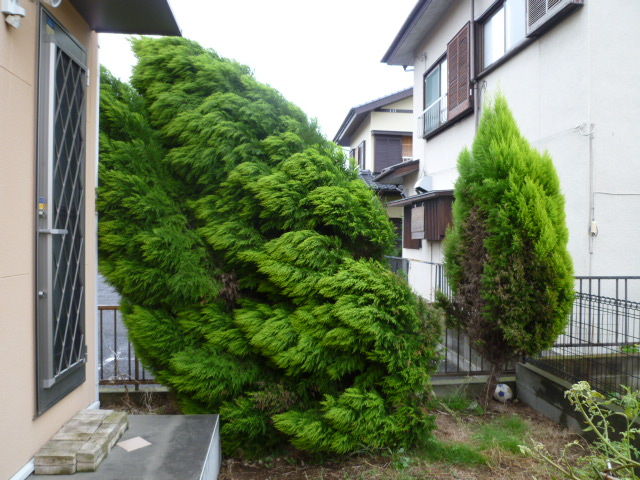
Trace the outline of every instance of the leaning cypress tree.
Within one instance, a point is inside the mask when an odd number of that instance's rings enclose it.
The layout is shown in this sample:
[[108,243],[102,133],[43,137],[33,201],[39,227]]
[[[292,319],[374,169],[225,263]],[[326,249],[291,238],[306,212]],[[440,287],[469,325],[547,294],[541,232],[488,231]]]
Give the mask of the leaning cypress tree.
[[346,168],[343,152],[322,137],[301,111],[269,87],[256,82],[248,69],[184,39],[138,39],[132,43],[138,59],[130,87],[103,71],[101,105],[100,189],[98,195],[100,270],[122,296],[122,312],[137,353],[161,382],[173,389],[185,413],[221,413],[223,446],[228,453],[254,455],[287,443],[308,451],[344,453],[367,449],[411,447],[428,439],[435,422],[425,409],[439,334],[439,315],[415,296],[405,282],[389,271],[382,256],[394,243],[394,230],[382,206],[355,171]]
[[573,299],[572,263],[567,250],[568,233],[565,220],[564,203],[557,174],[550,157],[535,150],[521,134],[503,96],[499,96],[485,110],[471,151],[464,149],[458,160],[459,178],[456,184],[452,227],[446,236],[445,257],[447,276],[454,293],[454,299],[448,304],[449,316],[462,330],[466,331],[475,347],[494,366],[487,385],[485,402],[505,364],[519,355],[532,355],[552,346],[558,335],[562,333],[568,321]]

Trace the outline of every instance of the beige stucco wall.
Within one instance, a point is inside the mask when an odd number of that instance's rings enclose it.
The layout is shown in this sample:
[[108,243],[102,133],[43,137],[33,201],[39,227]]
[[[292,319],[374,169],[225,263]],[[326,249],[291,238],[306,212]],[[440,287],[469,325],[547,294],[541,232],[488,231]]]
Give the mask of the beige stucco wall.
[[[368,115],[362,122],[361,124],[352,136],[352,142],[349,148],[353,149],[359,146],[362,141],[365,141],[365,169],[371,169],[373,165],[373,147],[371,131],[371,117]],[[355,160],[357,164],[357,158]]]
[[[365,169],[373,171],[375,154],[374,138],[371,132],[375,130],[386,131],[392,131],[413,132],[414,118],[411,113],[389,112],[374,112],[367,115],[351,137],[351,143],[348,149],[355,148],[365,139]],[[413,102],[411,97],[385,105],[380,108],[391,109],[411,110],[413,106]]]
[[[566,201],[567,223],[570,231],[569,248],[577,275],[639,275],[640,257],[634,253],[640,238],[640,223],[636,219],[640,204],[640,166],[637,159],[640,142],[637,132],[637,120],[640,116],[640,65],[628,59],[637,57],[637,46],[640,42],[640,30],[635,27],[640,14],[640,3],[623,0],[605,2],[587,2],[548,32],[480,81],[481,102],[501,92],[505,95],[522,132],[537,149],[550,152],[558,172]],[[427,141],[414,135],[414,156],[421,159],[420,174],[433,176],[433,189],[452,188],[457,177],[456,160],[461,148],[471,145],[475,132],[476,117],[472,115]],[[470,0],[455,3],[416,53],[414,81],[414,113],[419,114],[423,96],[423,75],[446,50],[446,44],[471,17]],[[405,250],[406,257],[438,261],[441,250],[424,241],[421,250]],[[592,201],[599,234],[592,239],[589,233]],[[477,19],[493,0],[475,0]],[[589,123],[594,125],[591,149],[587,132]],[[424,276],[416,274],[415,285],[425,284]],[[593,166],[593,186],[590,190],[590,162]],[[407,188],[414,184],[408,180]]]
[[36,90],[38,30],[38,3],[23,0],[22,5],[28,11],[20,29],[13,29],[2,20],[0,27],[0,143],[2,150],[0,157],[0,281],[0,425],[3,442],[0,451],[0,479],[11,478],[74,413],[97,400],[96,384],[95,337],[96,222],[93,192],[95,185],[98,65],[97,58],[97,37],[67,1],[51,13],[87,49],[90,74],[88,105],[86,189],[86,341],[88,349],[87,377],[86,382],[41,416],[36,419],[35,384],[35,199]]

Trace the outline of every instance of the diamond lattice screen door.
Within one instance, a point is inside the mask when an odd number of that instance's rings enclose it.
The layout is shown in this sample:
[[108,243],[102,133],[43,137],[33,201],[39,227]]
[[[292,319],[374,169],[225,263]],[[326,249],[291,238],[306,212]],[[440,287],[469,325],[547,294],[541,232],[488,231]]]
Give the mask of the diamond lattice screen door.
[[86,357],[85,336],[84,225],[85,191],[84,178],[85,168],[86,52],[43,8],[41,12],[38,95],[37,222],[37,398],[37,413],[41,414],[84,381]]

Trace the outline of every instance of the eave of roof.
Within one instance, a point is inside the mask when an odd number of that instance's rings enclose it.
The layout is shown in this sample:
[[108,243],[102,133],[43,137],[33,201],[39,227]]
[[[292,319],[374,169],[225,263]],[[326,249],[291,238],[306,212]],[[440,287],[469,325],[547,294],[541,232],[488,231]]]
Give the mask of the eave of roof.
[[404,199],[392,201],[385,204],[388,206],[403,206],[410,205],[417,202],[432,199],[445,197],[449,198],[453,198],[454,195],[453,190],[435,190],[426,193],[409,197]]
[[180,30],[167,0],[68,0],[76,9],[89,25],[91,29],[97,32],[111,33],[177,36],[181,36]]
[[455,3],[450,0],[419,0],[411,12],[385,54],[381,61],[390,65],[413,66],[415,62],[416,51],[424,40],[426,36],[430,33],[450,7]]
[[413,94],[413,87],[408,88],[400,91],[358,106],[351,108],[348,113],[335,136],[333,141],[343,146],[350,146],[350,136],[360,125],[367,114],[376,109],[412,96]]
[[400,190],[398,186],[393,184],[385,184],[373,181],[373,173],[369,170],[363,170],[359,172],[360,178],[373,190],[382,193],[400,193]]
[[419,159],[399,163],[383,169],[378,175],[372,179],[376,182],[384,181],[391,184],[399,184],[403,182],[403,177],[419,170]]

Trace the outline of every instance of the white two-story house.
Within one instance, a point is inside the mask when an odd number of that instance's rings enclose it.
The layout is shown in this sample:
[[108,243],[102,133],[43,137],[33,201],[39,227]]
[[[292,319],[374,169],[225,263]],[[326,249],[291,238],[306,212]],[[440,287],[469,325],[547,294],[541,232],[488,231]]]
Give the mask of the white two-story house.
[[[639,275],[640,257],[635,250],[640,243],[640,138],[638,125],[640,103],[640,2],[625,0],[419,0],[383,57],[383,63],[414,69],[414,122],[413,156],[420,161],[415,173],[394,175],[394,166],[376,180],[401,185],[409,198],[389,204],[404,207],[405,222],[414,242],[403,247],[403,256],[418,261],[409,273],[409,280],[418,292],[429,298],[432,289],[425,261],[442,261],[440,230],[451,215],[444,200],[457,179],[456,157],[465,146],[471,146],[485,102],[500,92],[506,97],[521,130],[534,147],[550,152],[559,175],[566,200],[567,221],[570,233],[569,247],[577,275]],[[435,198],[442,204],[439,212]]]

